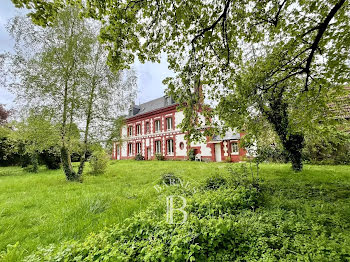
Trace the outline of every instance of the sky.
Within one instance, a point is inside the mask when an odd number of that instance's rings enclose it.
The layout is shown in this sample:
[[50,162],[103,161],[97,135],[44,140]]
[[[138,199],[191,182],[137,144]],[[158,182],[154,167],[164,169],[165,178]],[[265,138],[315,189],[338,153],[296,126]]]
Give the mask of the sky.
[[[137,60],[133,66],[137,72],[138,80],[138,96],[135,102],[137,104],[146,102],[164,95],[164,91],[166,87],[162,84],[162,80],[167,77],[174,75],[168,68],[168,64],[165,56],[163,56],[160,63],[151,63],[149,62],[142,64]],[[0,0],[0,53],[7,52],[11,52],[14,43],[13,41],[7,32],[5,26],[8,20],[16,15],[25,13],[25,10],[16,9],[10,0]],[[14,95],[9,92],[0,86],[0,104],[5,104],[8,108],[13,106]]]

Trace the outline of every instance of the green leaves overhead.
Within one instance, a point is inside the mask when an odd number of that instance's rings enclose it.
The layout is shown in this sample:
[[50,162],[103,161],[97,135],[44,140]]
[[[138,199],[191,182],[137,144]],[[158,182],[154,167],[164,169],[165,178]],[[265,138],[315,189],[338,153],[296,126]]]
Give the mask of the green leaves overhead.
[[[176,73],[175,77],[166,79],[169,93],[186,108],[182,127],[195,137],[200,135],[198,127],[215,115],[219,115],[220,119],[225,121],[224,125],[242,130],[256,130],[264,120],[273,125],[279,125],[278,121],[272,124],[271,119],[282,119],[284,132],[280,139],[287,140],[295,135],[311,131],[321,122],[326,123],[330,115],[327,106],[337,95],[340,89],[348,83],[350,72],[348,59],[350,50],[350,16],[349,3],[345,0],[296,1],[278,0],[237,0],[190,1],[170,0],[136,0],[116,1],[88,0],[81,4],[83,14],[103,21],[100,38],[109,50],[109,64],[116,69],[128,67],[138,55],[140,62],[149,61],[158,61],[162,53],[166,53],[170,68]],[[201,106],[200,85],[211,108]],[[200,109],[206,120],[200,121],[195,115]],[[213,120],[210,125],[221,123]]]

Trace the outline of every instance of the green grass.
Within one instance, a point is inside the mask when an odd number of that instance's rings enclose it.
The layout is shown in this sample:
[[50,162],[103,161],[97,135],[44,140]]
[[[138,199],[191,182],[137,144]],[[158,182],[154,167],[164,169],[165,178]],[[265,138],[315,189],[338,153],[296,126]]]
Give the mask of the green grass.
[[[20,248],[23,252],[22,256],[29,254],[39,247],[72,239],[81,240],[91,232],[96,232],[115,223],[123,223],[124,219],[135,213],[145,209],[157,196],[157,192],[154,187],[163,173],[172,172],[194,186],[198,186],[203,180],[212,175],[226,172],[225,163],[210,163],[171,161],[111,161],[107,173],[99,176],[84,176],[84,183],[75,183],[67,182],[61,170],[51,171],[41,168],[38,174],[27,173],[18,167],[12,167],[0,168],[0,251],[5,250],[7,245],[19,242]],[[298,214],[326,221],[331,227],[334,223],[344,224],[345,234],[349,235],[350,215],[350,166],[312,166],[306,165],[301,173],[295,173],[290,169],[290,165],[276,164],[265,164],[261,166],[260,175],[263,179],[264,204],[263,208],[267,210],[283,209],[290,210]]]

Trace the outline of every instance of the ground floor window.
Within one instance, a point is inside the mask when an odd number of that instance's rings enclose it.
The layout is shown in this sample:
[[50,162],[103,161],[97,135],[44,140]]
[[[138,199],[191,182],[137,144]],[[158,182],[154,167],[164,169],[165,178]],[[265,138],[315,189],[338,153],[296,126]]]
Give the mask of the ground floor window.
[[167,154],[173,154],[174,152],[173,144],[173,140],[172,139],[168,139],[170,140],[167,140]]
[[133,151],[133,145],[134,144],[130,143],[129,142],[128,147],[129,156],[132,156],[134,152]]
[[118,145],[116,145],[116,154],[117,156],[120,155],[120,146]]
[[136,152],[137,154],[141,154],[141,143],[136,143]]
[[239,153],[238,142],[231,142],[231,154],[238,154]]
[[156,154],[160,154],[161,152],[161,141],[159,140],[157,141],[155,141],[155,150]]

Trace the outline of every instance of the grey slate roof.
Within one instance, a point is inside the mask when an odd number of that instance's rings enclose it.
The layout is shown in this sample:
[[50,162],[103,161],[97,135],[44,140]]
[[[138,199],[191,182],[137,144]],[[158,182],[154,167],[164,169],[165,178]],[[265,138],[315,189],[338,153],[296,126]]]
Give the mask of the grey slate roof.
[[219,135],[214,135],[212,139],[212,141],[216,141],[231,140],[238,140],[240,139],[240,135],[239,133],[235,133],[230,131],[228,131],[226,132],[224,137],[222,137]]
[[134,105],[133,108],[134,106],[133,115],[132,113],[131,115],[129,111],[129,115],[127,118],[129,118],[140,115],[146,113],[151,112],[155,110],[167,107],[175,104],[175,102],[170,97],[171,101],[168,101],[169,97],[165,96],[158,98],[139,105]]

